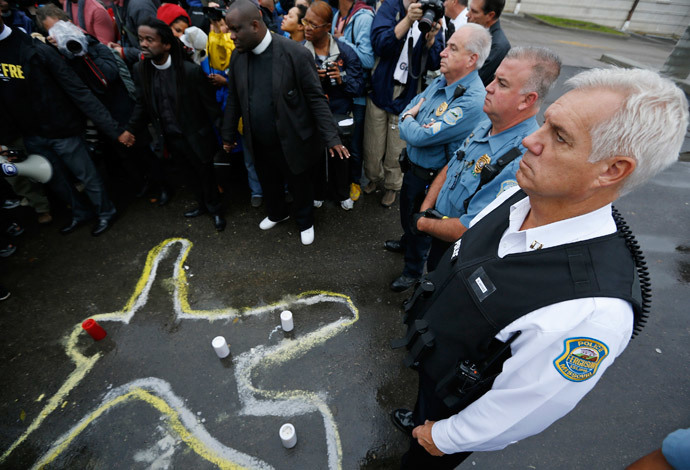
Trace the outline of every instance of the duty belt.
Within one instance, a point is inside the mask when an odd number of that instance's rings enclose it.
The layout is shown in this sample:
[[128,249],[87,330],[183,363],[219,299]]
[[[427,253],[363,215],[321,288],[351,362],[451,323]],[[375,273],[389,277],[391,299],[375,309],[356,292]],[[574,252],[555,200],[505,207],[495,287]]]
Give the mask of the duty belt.
[[434,169],[428,169],[417,165],[409,159],[410,171],[417,177],[427,182],[431,182],[435,178],[439,171],[440,170]]

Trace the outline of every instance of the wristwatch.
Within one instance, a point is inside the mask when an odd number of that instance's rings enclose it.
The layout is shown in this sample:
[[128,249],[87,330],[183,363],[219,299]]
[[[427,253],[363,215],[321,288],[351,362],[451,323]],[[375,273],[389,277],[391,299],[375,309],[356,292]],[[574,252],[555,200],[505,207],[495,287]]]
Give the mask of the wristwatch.
[[415,117],[412,114],[412,113],[407,112],[403,114],[401,121],[403,121],[409,116]]

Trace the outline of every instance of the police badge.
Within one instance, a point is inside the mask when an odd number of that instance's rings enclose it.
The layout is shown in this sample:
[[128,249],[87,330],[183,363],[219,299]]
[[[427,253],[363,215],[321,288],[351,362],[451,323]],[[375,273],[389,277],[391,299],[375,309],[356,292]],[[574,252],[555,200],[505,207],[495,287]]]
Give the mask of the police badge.
[[446,110],[448,106],[448,103],[444,102],[437,107],[436,112],[435,111],[436,116],[441,116]]
[[483,167],[491,162],[491,157],[488,156],[488,154],[484,154],[476,161],[475,166],[473,170],[473,175],[478,176],[481,172]]
[[594,376],[599,366],[603,360],[609,353],[609,348],[604,343],[592,338],[580,337],[582,338],[569,338],[564,341],[564,352],[553,363],[559,373],[568,380],[575,382],[582,382]]

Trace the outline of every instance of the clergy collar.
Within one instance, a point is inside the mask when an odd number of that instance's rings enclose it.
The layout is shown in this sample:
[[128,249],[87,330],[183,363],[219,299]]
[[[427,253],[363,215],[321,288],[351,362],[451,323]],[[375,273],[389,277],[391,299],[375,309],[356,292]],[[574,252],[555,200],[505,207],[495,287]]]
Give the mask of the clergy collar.
[[10,27],[9,26],[5,24],[4,27],[4,28],[0,34],[0,40],[2,40],[6,39],[10,35],[12,31]]
[[264,37],[260,43],[251,51],[253,54],[258,55],[262,54],[268,47],[270,44],[272,40],[271,32],[267,29]]
[[168,57],[165,63],[161,65],[157,65],[155,62],[151,61],[152,64],[155,68],[159,70],[163,70],[168,69],[171,65],[171,57],[169,54]]

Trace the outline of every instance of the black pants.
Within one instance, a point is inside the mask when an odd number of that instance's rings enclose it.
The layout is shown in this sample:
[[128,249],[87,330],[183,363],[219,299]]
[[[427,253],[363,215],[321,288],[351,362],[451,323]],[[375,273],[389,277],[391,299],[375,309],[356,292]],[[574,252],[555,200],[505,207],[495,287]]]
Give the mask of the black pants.
[[[419,372],[419,385],[417,401],[413,413],[414,426],[424,425],[425,420],[436,421],[450,417],[454,414],[435,394],[436,383],[424,373]],[[441,470],[446,469],[453,470],[469,456],[472,452],[464,452],[437,457],[430,454],[412,437],[409,450],[402,456],[401,469],[409,470],[428,469]]]
[[426,235],[416,235],[412,232],[411,225],[411,217],[419,208],[424,198],[429,182],[416,175],[411,171],[407,171],[404,175],[400,196],[400,219],[404,234],[401,239],[401,243],[404,248],[404,252],[405,266],[402,274],[407,277],[418,278],[422,276],[425,264],[431,243],[431,237]]
[[210,214],[220,214],[222,209],[218,188],[214,173],[213,160],[212,155],[205,161],[198,157],[185,138],[181,135],[165,135],[165,143],[169,152],[177,159],[181,161],[188,167],[185,175],[195,195],[198,204],[200,208],[206,208]]
[[[299,174],[293,174],[290,170],[279,143],[272,145],[262,145],[254,140],[253,156],[256,170],[263,192],[268,218],[273,221],[279,221],[290,215],[294,217],[301,232],[314,225],[313,208],[314,192],[312,178],[314,172],[309,169]],[[286,203],[284,191],[286,182],[293,199],[290,209]]]

